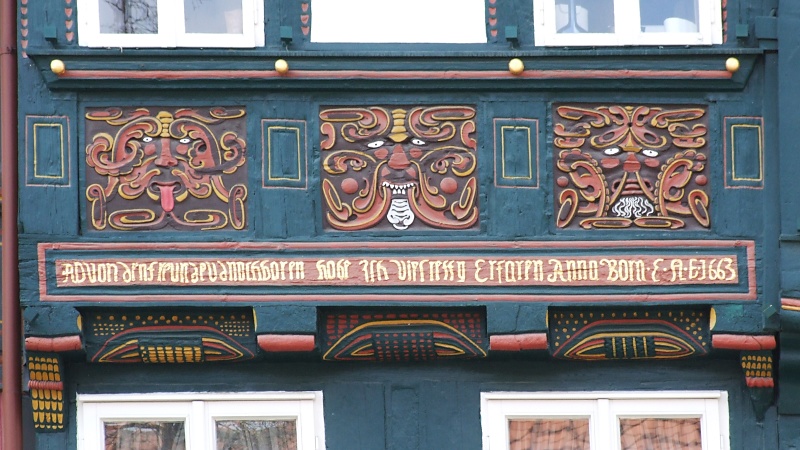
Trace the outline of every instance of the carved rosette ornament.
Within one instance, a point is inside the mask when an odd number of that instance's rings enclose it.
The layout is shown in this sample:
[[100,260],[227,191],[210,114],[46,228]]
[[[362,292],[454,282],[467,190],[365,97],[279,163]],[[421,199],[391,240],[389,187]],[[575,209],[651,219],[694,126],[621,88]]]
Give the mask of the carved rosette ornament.
[[86,114],[87,145],[86,150],[86,194],[91,230],[139,231],[163,229],[180,230],[242,230],[246,225],[246,153],[244,108],[220,108],[206,109],[151,109],[147,108],[125,109],[113,108],[89,109]]
[[555,105],[554,110],[554,168],[556,221],[558,228],[587,229],[614,229],[636,227],[647,229],[707,229],[710,225],[710,187],[707,174],[708,144],[707,111],[705,107]]
[[321,127],[321,176],[324,222],[328,229],[347,231],[374,229],[405,230],[446,229],[467,229],[477,226],[479,215],[477,200],[477,170],[475,108],[467,106],[383,107],[363,107],[324,108],[320,113]]

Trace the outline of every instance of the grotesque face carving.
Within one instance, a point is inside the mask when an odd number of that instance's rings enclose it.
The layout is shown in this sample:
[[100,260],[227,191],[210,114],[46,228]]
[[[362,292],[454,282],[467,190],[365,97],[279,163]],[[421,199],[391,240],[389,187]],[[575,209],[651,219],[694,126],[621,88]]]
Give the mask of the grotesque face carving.
[[556,106],[554,110],[555,182],[557,225],[562,228],[626,228],[630,227],[653,228],[706,228],[710,227],[708,184],[705,167],[708,155],[707,140],[706,109],[695,107],[600,106]]
[[352,231],[376,228],[400,230],[433,228],[442,229],[466,229],[475,226],[478,221],[474,108],[463,106],[434,106],[424,107],[386,109],[381,107],[359,108],[332,108],[321,111],[321,147],[323,210],[326,226],[339,230]]
[[87,198],[90,202],[91,224],[97,230],[111,228],[124,231],[170,228],[178,230],[195,229],[209,230],[222,229],[241,229],[245,227],[246,172],[244,168],[246,143],[242,138],[244,127],[244,110],[211,109],[205,114],[193,109],[179,109],[173,112],[162,110],[153,116],[145,107],[130,111],[109,108],[87,111],[87,135],[90,141],[86,149],[87,174]]

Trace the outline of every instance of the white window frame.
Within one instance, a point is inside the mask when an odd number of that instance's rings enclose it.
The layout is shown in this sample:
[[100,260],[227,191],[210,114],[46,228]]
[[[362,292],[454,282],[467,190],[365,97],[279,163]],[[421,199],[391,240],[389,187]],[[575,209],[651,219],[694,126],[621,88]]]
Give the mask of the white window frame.
[[556,0],[534,0],[534,37],[536,46],[639,46],[652,45],[656,46],[687,45],[710,45],[723,43],[722,28],[722,13],[720,0],[698,0],[698,32],[641,32],[639,0],[614,0],[614,15],[615,33],[557,33],[555,20],[556,14]]
[[323,416],[323,399],[321,391],[308,392],[252,392],[230,393],[165,393],[143,394],[77,394],[77,434],[78,450],[102,450],[104,446],[104,422],[125,421],[183,421],[185,425],[185,436],[188,450],[216,450],[214,420],[296,420],[298,449],[303,450],[325,449],[325,436]]
[[485,0],[311,0],[311,22],[310,39],[312,43],[447,43],[462,44],[487,42]]
[[581,392],[481,392],[481,418],[484,450],[509,450],[509,419],[589,418],[591,450],[620,450],[619,418],[701,418],[702,450],[730,450],[729,414],[727,391],[588,391]]
[[185,28],[183,0],[157,0],[158,22],[158,33],[152,34],[116,33],[100,33],[100,0],[77,0],[79,33],[78,40],[80,46],[99,48],[122,47],[126,48],[135,47],[162,48],[187,47],[199,47],[251,48],[265,46],[263,0],[241,0],[243,25],[241,34],[215,33],[186,33]]

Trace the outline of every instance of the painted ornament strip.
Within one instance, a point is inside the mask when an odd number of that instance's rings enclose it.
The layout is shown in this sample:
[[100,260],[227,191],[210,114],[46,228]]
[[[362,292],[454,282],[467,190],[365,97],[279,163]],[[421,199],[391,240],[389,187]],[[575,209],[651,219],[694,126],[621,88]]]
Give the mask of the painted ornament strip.
[[476,227],[479,219],[478,196],[475,108],[468,106],[371,106],[367,107],[325,107],[320,111],[322,215],[326,230],[355,231],[372,229],[397,231],[441,229],[450,230],[464,230]]
[[192,108],[89,108],[85,114],[86,142],[86,192],[88,229],[96,231],[150,231],[159,230],[182,231],[241,230],[247,226],[247,180],[245,126],[245,109],[236,107]]
[[707,165],[709,155],[708,136],[708,115],[706,106],[578,105],[553,105],[554,136],[554,182],[556,225],[564,229],[669,229],[699,230],[711,228],[710,187]]

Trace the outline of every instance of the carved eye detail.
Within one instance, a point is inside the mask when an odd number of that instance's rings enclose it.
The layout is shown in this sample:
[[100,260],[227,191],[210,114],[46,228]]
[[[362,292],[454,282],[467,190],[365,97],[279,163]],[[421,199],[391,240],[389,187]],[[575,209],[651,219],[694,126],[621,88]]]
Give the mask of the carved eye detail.
[[149,136],[145,136],[147,137],[142,138],[142,141],[146,143],[152,142],[153,140],[153,138]]
[[184,138],[179,140],[179,142],[183,144],[187,144],[191,142],[191,139],[189,138]]
[[412,139],[411,143],[415,145],[425,145],[426,143],[420,139],[416,138]]
[[619,153],[620,153],[620,149],[615,147],[611,148],[608,148],[603,151],[604,154],[611,156],[615,155]]
[[660,154],[656,151],[651,149],[646,149],[642,151],[643,154],[648,157],[656,157]]
[[378,140],[369,143],[366,145],[370,148],[378,148],[384,145],[385,142],[382,140]]

